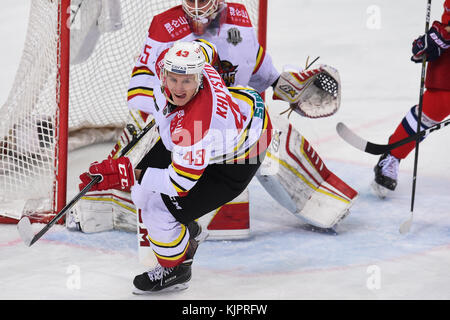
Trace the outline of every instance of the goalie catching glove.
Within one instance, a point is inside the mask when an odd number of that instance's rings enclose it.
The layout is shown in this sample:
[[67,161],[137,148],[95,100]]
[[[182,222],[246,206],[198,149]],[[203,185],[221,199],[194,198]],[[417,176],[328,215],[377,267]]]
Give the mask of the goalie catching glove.
[[330,116],[337,112],[340,106],[341,88],[339,73],[336,69],[326,65],[320,65],[319,67],[309,70],[301,70],[295,69],[290,66],[285,66],[274,88],[273,100],[283,100],[289,102],[291,111],[295,111],[303,116],[311,118],[317,118]]
[[109,157],[101,162],[95,162],[90,165],[88,172],[83,173],[80,177],[82,183],[79,184],[79,189],[81,190],[92,180],[92,176],[99,175],[101,176],[101,180],[91,188],[91,191],[99,191],[111,189],[115,189],[123,191],[130,191],[130,189],[133,185],[135,180],[134,171],[131,163],[128,157],[120,157],[116,159]]

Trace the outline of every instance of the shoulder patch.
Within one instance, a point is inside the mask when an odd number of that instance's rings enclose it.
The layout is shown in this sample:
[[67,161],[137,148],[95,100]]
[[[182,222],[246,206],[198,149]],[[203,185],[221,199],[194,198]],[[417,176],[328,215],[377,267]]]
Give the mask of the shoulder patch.
[[228,10],[226,22],[227,24],[231,24],[241,26],[248,27],[252,27],[252,25],[249,14],[248,13],[245,6],[241,4],[235,3],[227,3],[227,10]]
[[148,35],[150,38],[160,42],[166,42],[175,41],[180,39],[190,34],[191,30],[187,19],[181,5],[179,5],[155,16],[152,21],[148,33]]

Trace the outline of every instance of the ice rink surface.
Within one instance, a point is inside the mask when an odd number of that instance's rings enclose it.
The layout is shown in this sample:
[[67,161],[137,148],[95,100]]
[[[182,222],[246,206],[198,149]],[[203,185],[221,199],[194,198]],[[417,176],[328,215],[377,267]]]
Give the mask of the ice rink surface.
[[[136,235],[117,231],[86,235],[56,226],[32,247],[26,247],[21,241],[14,225],[0,225],[0,300],[36,299],[175,300],[266,300],[341,299],[372,300],[425,299],[449,300],[450,296],[450,151],[448,147],[449,128],[431,134],[421,145],[413,225],[409,234],[402,235],[398,233],[399,225],[409,217],[414,153],[400,163],[399,188],[384,201],[380,200],[371,192],[370,185],[378,157],[356,150],[339,138],[334,128],[341,120],[365,139],[383,144],[406,113],[419,99],[420,65],[410,62],[411,41],[424,32],[426,1],[389,0],[269,0],[268,27],[268,50],[279,70],[286,64],[304,65],[307,56],[321,56],[319,61],[339,69],[342,82],[342,104],[338,113],[330,118],[311,120],[292,114],[291,121],[313,146],[331,170],[360,193],[348,217],[337,226],[338,235],[334,236],[305,231],[302,222],[277,204],[254,179],[250,185],[251,239],[243,241],[206,241],[199,247],[193,267],[193,277],[187,291],[142,297],[131,294],[133,277],[146,270],[138,263]],[[5,101],[11,87],[24,43],[29,5],[28,0],[3,0],[0,15],[0,42],[1,48],[0,103]],[[73,152],[69,158],[69,200],[77,191],[78,177],[92,161],[101,160],[98,155],[109,153],[113,143],[87,147]],[[443,0],[432,3],[432,20],[441,18]],[[268,99],[271,113],[279,113],[285,106]]]

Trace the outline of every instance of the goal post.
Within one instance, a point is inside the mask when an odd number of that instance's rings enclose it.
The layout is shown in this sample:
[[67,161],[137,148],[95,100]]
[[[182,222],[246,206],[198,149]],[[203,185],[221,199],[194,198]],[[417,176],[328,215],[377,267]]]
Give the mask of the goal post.
[[68,137],[69,123],[69,102],[70,46],[70,8],[71,0],[61,0],[58,7],[58,24],[57,31],[60,36],[57,48],[57,89],[60,91],[56,93],[58,110],[55,116],[56,122],[57,134],[55,138],[57,147],[55,152],[57,156],[55,160],[55,173],[53,202],[51,214],[55,214],[61,210],[66,204],[67,184]]
[[[112,148],[122,130],[128,115],[127,100],[127,89],[132,70],[144,42],[152,17],[174,6],[181,4],[181,0],[30,0],[30,8],[24,48],[14,81],[6,102],[0,106],[0,195],[0,223],[15,223],[24,214],[30,215],[33,222],[48,222],[65,206],[67,194],[67,164],[68,154],[78,147],[102,141],[111,141]],[[262,46],[266,45],[267,0],[233,0],[229,1],[245,4]]]
[[0,201],[0,223],[15,223],[22,213],[32,213],[32,220],[46,222],[65,203],[67,174],[67,150],[69,87],[70,13],[70,0],[50,1],[32,1],[31,5],[25,46],[15,80],[7,101],[1,108],[2,118],[0,125]]

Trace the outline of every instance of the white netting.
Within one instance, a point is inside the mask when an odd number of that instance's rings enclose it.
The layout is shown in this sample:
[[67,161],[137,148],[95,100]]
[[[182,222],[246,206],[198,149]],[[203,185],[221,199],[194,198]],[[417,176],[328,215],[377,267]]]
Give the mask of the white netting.
[[[1,108],[0,127],[0,203],[0,215],[19,217],[23,211],[26,201],[30,199],[45,199],[47,203],[51,207],[54,189],[56,157],[55,153],[57,137],[57,80],[58,0],[32,0],[25,46],[14,84],[7,101]],[[128,83],[135,60],[140,52],[153,16],[173,6],[181,4],[181,0],[71,0],[71,51],[69,113],[69,129],[71,136],[85,129],[102,127],[123,128],[128,112],[126,104]],[[246,5],[253,23],[257,27],[259,0],[235,0]],[[69,139],[69,151],[71,141],[75,141],[80,147],[79,139]],[[92,138],[93,134],[84,134]],[[53,207],[43,209],[51,211]]]
[[52,197],[55,158],[54,153],[54,127],[56,111],[56,67],[57,63],[55,38],[57,33],[58,7],[56,2],[38,0],[31,3],[29,25],[25,43],[25,48],[15,80],[7,101],[1,108],[0,129],[0,200],[5,211],[0,213],[15,215],[19,214],[24,205],[25,199],[32,197]]

